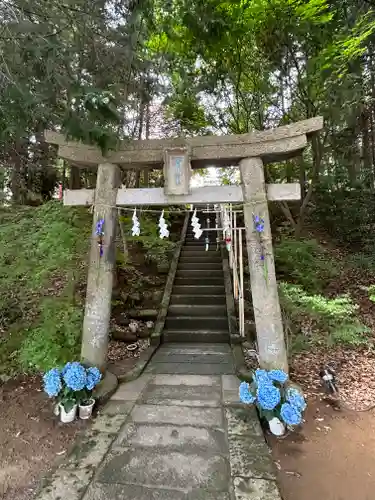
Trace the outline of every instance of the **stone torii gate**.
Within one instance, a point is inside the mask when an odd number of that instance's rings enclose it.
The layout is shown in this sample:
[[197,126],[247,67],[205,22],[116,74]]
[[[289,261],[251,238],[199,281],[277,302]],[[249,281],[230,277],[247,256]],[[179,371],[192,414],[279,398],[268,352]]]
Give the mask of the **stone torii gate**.
[[[300,184],[265,184],[263,164],[286,160],[301,153],[308,143],[309,138],[323,128],[323,117],[318,117],[262,132],[258,131],[249,134],[168,139],[123,141],[117,151],[110,152],[105,157],[97,147],[67,141],[62,134],[50,131],[45,132],[46,142],[58,145],[58,156],[77,166],[98,168],[96,190],[66,190],[64,194],[64,205],[94,205],[93,235],[98,219],[104,219],[103,253],[101,257],[97,242],[93,239],[91,247],[81,354],[84,361],[105,371],[110,319],[113,272],[115,261],[116,204],[125,206],[224,203],[243,203],[252,297],[259,352],[260,365],[265,368],[278,368],[287,370],[288,365],[276,279],[268,207],[268,200],[300,200]],[[221,186],[190,189],[189,185],[191,169],[212,166],[226,167],[239,164],[241,176],[241,186]],[[164,169],[165,188],[119,189],[119,168],[127,169]],[[259,215],[265,221],[262,242],[268,273],[266,281],[264,274],[259,239],[254,229],[253,214]]]

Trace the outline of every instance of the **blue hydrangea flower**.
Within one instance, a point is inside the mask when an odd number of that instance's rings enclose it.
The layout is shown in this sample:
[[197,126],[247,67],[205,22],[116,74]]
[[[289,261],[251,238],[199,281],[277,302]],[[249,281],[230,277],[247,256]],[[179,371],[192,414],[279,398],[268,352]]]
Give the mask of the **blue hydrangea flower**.
[[86,375],[86,371],[84,367],[78,362],[73,362],[68,364],[63,375],[64,382],[68,388],[74,391],[79,391],[85,388],[87,379]]
[[50,370],[45,374],[43,378],[44,384],[44,389],[46,393],[47,393],[49,397],[56,397],[59,393],[62,387],[62,385],[60,373],[58,369],[55,368]]
[[239,395],[241,402],[245,403],[246,404],[250,404],[254,403],[255,399],[255,398],[250,391],[249,384],[245,382],[242,382],[239,387]]
[[91,368],[88,368],[86,374],[87,372],[86,388],[91,391],[98,384],[101,379],[102,375],[98,368],[94,367],[90,367]]
[[61,376],[64,376],[67,371],[72,363],[71,362],[67,362],[63,369],[61,371]]
[[305,410],[307,406],[304,396],[296,389],[294,388],[289,388],[286,393],[286,398],[289,403],[295,408],[299,411],[301,412]]
[[281,417],[287,425],[299,425],[302,421],[302,416],[300,412],[297,408],[293,406],[289,403],[284,403],[281,407],[280,413]]
[[272,410],[280,403],[281,397],[280,390],[269,382],[269,381],[264,383],[261,382],[258,386],[257,393],[257,399],[259,404],[262,409],[267,410]]
[[272,370],[268,372],[268,377],[272,380],[280,383],[283,384],[288,380],[288,375],[282,370]]
[[98,236],[103,236],[104,234],[103,228],[104,224],[104,219],[100,219],[96,224],[96,229],[95,234]]
[[271,383],[271,379],[270,379],[267,371],[263,369],[257,369],[254,374],[253,376],[254,382],[255,380],[258,384],[262,382],[264,383],[269,382]]
[[256,231],[259,233],[263,232],[264,230],[264,220],[257,215],[258,216],[253,216],[254,223]]

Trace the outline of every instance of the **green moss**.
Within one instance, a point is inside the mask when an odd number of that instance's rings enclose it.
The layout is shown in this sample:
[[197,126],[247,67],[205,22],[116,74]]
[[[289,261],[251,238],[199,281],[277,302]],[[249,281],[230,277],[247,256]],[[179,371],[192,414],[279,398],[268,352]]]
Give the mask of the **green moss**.
[[0,253],[0,331],[5,332],[0,338],[0,373],[15,374],[20,371],[45,370],[56,364],[62,363],[77,355],[81,331],[83,308],[82,300],[76,292],[79,281],[86,276],[85,263],[90,240],[91,216],[85,209],[75,209],[64,207],[59,202],[51,202],[39,207],[0,208],[0,236],[1,240]]

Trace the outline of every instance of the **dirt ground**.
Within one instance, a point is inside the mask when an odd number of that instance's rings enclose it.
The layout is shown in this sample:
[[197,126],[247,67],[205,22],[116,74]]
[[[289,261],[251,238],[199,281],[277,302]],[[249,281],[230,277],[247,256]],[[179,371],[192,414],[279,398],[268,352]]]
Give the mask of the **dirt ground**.
[[[42,389],[42,381],[40,377],[23,377],[10,381],[0,386],[0,500],[30,500],[40,480],[53,466],[59,459],[63,458],[73,444],[78,432],[86,426],[87,422],[77,419],[74,423],[66,425],[61,424],[58,417],[53,414],[53,405]],[[123,342],[110,341],[108,356],[112,368],[116,367],[121,371],[132,368],[140,354],[148,345],[149,340],[140,340],[138,351],[128,352]]]
[[53,414],[53,406],[41,389],[41,378],[35,377],[33,378],[21,378],[4,384],[0,389],[0,497],[4,500],[29,500],[32,496],[42,475],[48,472],[58,458],[64,455],[73,443],[77,432],[87,424],[82,421],[76,420],[74,424],[63,426]]
[[270,439],[273,455],[278,471],[278,478],[283,500],[353,500],[373,500],[375,496],[375,410],[365,412],[335,411],[331,406],[318,398],[310,402],[306,415],[306,422],[300,433],[290,435],[282,440]]

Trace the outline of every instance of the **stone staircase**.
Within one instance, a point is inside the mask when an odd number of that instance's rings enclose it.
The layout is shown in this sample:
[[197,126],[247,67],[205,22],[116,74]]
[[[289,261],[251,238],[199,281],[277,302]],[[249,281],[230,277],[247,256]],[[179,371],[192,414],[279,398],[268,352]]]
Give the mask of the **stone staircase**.
[[[209,251],[205,251],[205,237],[207,233],[205,231],[199,241],[194,239],[190,221],[185,242],[182,248],[175,278],[163,335],[163,342],[202,343],[229,343],[229,333],[221,253],[220,249],[216,250],[216,232],[211,230],[208,234],[210,239]],[[207,220],[208,214],[197,213],[203,228],[207,226]],[[209,213],[210,227],[215,227],[215,215]]]

